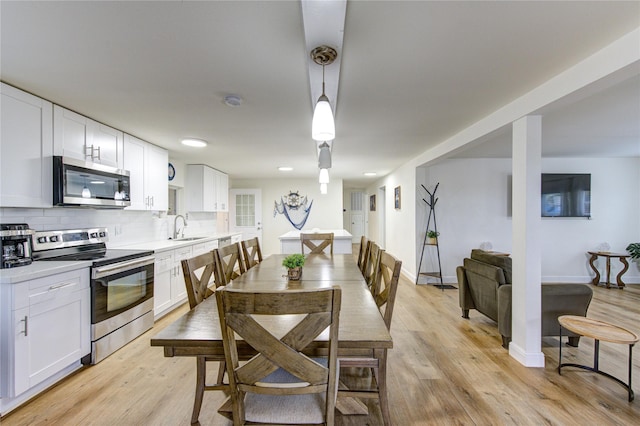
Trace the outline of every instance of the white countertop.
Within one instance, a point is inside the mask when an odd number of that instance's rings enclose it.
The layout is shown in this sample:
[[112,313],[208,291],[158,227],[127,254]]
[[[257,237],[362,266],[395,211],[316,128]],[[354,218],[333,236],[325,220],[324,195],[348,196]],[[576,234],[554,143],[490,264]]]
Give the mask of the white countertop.
[[284,234],[279,237],[281,239],[295,239],[299,240],[301,233],[334,233],[334,239],[351,239],[352,235],[347,231],[343,229],[334,230],[314,229],[304,229],[302,230],[298,230],[290,231]]
[[197,239],[185,240],[160,240],[137,243],[129,245],[115,247],[113,248],[146,250],[152,250],[157,253],[178,248],[192,245],[230,237],[234,235],[238,235],[240,233],[225,233],[206,236],[188,236],[184,238],[195,238]]
[[92,261],[37,261],[33,262],[29,265],[5,269],[0,269],[0,284],[15,284],[21,282],[40,278],[74,270],[91,267]]

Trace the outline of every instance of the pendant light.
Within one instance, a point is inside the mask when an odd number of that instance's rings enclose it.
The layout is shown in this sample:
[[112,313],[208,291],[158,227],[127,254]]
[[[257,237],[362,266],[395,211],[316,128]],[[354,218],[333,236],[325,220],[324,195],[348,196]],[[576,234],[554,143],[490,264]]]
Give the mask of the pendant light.
[[333,114],[329,100],[325,94],[324,67],[334,62],[337,56],[336,50],[328,46],[324,45],[315,48],[311,52],[311,58],[317,64],[322,66],[322,93],[315,106],[312,122],[312,138],[317,141],[326,141],[335,139],[335,126]]
[[327,169],[331,168],[332,164],[331,159],[331,152],[329,144],[328,145],[326,141],[319,145],[318,166],[321,169]]
[[329,182],[329,173],[328,169],[324,168],[321,168],[319,174],[319,183],[322,184],[328,184]]

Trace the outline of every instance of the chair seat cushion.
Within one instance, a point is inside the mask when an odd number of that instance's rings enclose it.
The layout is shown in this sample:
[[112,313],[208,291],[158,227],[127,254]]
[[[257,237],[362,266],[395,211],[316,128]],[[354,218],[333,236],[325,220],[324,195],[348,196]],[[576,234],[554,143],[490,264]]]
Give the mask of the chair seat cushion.
[[[324,423],[325,395],[320,393],[301,395],[288,395],[284,396],[247,393],[245,399],[246,420],[251,422],[281,424],[297,424]],[[301,383],[299,379],[285,370],[279,369],[259,381],[264,384],[291,383]],[[313,358],[317,363],[327,366],[327,358]]]

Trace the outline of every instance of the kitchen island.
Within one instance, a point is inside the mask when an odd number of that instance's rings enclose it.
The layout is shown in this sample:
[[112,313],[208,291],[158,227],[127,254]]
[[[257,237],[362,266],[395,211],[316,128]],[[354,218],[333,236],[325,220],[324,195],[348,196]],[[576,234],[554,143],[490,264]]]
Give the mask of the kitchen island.
[[305,229],[287,232],[279,237],[281,249],[281,254],[301,253],[300,233],[334,233],[334,254],[352,254],[352,234],[343,229],[338,230],[326,229],[303,230]]

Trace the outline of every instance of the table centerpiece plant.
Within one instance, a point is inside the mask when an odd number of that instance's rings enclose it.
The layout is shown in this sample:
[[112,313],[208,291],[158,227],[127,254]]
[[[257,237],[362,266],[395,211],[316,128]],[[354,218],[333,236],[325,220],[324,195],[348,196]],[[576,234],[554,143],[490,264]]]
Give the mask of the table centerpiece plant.
[[282,262],[282,265],[287,268],[288,272],[287,279],[296,281],[301,279],[302,272],[302,268],[305,262],[305,258],[303,254],[292,254],[285,257]]
[[626,249],[629,253],[630,254],[632,259],[636,260],[636,261],[640,259],[640,243],[630,243],[626,248]]

